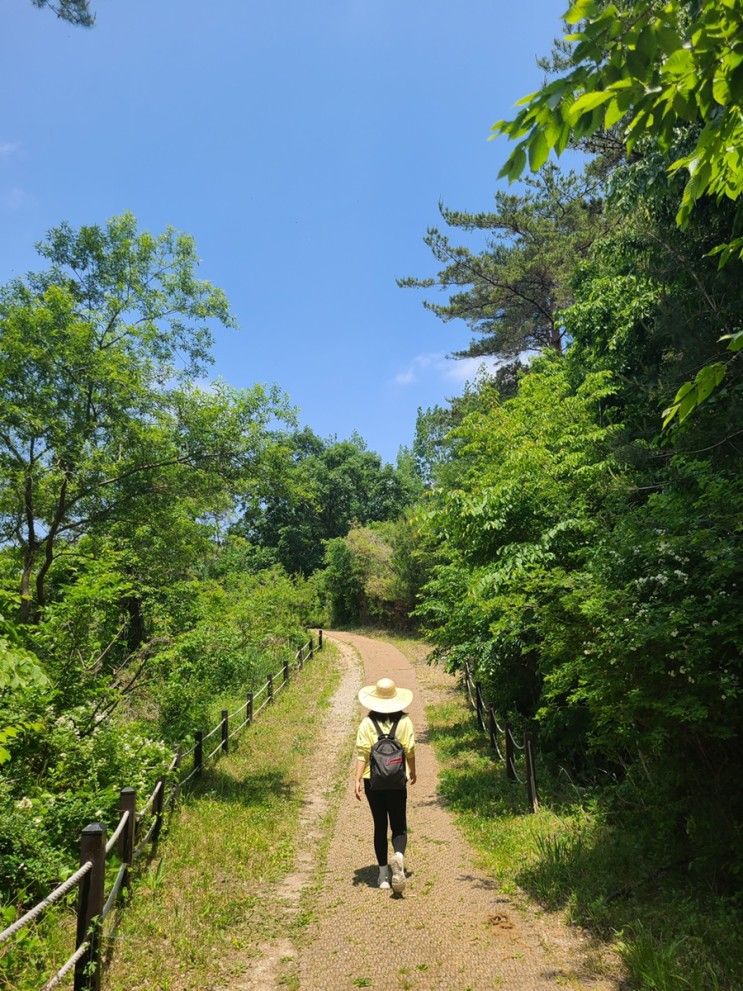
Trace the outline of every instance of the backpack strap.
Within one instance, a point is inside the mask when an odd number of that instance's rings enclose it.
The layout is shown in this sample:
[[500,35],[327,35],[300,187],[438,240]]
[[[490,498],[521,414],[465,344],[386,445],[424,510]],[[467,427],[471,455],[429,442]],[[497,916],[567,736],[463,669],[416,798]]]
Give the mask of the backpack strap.
[[396,729],[399,722],[402,717],[402,713],[398,713],[392,721],[391,730],[387,733],[383,732],[377,719],[372,715],[369,716],[377,732],[378,737],[378,741],[384,738],[393,739],[395,736]]

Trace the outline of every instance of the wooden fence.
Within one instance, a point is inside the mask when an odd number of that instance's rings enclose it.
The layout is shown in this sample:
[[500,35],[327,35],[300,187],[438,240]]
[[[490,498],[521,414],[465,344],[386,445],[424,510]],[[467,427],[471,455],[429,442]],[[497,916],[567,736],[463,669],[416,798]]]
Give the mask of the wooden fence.
[[474,680],[469,665],[465,662],[463,672],[467,698],[475,712],[479,727],[487,736],[497,759],[504,764],[507,778],[526,787],[528,811],[537,812],[539,807],[535,761],[536,750],[532,731],[523,731],[521,742],[516,739],[512,725],[508,719],[499,720],[492,706],[485,703],[480,683]]
[[[232,712],[222,709],[220,721],[207,733],[195,731],[193,745],[186,753],[179,744],[167,770],[158,780],[146,801],[138,809],[135,789],[126,787],[121,789],[119,806],[120,818],[111,836],[107,838],[105,825],[98,823],[88,824],[80,834],[80,867],[41,901],[0,933],[0,946],[77,888],[76,936],[74,952],[43,986],[42,991],[53,991],[74,968],[73,991],[100,991],[102,969],[102,924],[116,906],[121,889],[130,884],[132,869],[136,860],[153,850],[160,836],[166,812],[172,810],[183,787],[200,776],[207,762],[229,750],[230,740],[245,727],[250,725],[265,707],[272,704],[297,671],[323,647],[323,631],[319,629],[317,649],[311,636],[296,653],[293,661],[286,661],[276,674],[269,674],[266,682],[257,692],[247,692],[245,703]],[[107,894],[105,890],[107,857],[114,852],[122,862]],[[214,736],[218,742],[205,757],[204,744]],[[184,761],[192,758],[192,765],[186,777],[181,777]]]

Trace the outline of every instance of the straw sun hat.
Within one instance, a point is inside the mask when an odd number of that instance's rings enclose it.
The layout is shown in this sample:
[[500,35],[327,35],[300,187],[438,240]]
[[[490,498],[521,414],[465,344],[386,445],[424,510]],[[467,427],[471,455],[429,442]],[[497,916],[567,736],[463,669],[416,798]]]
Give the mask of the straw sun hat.
[[413,692],[407,689],[397,687],[392,679],[382,678],[374,685],[365,686],[358,692],[358,699],[362,706],[374,712],[385,713],[397,712],[407,707],[412,702]]

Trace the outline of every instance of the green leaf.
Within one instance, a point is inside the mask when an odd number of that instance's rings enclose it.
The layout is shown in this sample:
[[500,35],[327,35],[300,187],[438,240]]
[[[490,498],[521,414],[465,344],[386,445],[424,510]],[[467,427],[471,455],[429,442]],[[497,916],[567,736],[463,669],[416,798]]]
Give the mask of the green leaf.
[[694,72],[694,59],[690,51],[686,48],[679,48],[672,53],[666,60],[663,65],[663,73],[673,78],[680,79]]
[[681,48],[682,40],[676,31],[671,27],[667,25],[657,25],[655,31],[655,35],[657,42],[665,54],[669,56],[676,50]]
[[535,132],[533,137],[529,145],[529,164],[532,171],[534,172],[538,171],[548,158],[549,152],[549,147],[546,135],[543,128],[539,128]]
[[576,99],[570,108],[567,115],[569,123],[574,124],[583,114],[593,110],[597,107],[613,98],[614,94],[609,90],[585,93]]
[[725,341],[729,341],[727,350],[734,352],[739,351],[743,349],[743,330],[731,334],[723,335],[719,340],[720,342]]
[[533,99],[541,91],[534,91],[521,98],[516,102],[515,106],[524,106],[530,103]]
[[608,130],[618,122],[623,117],[625,112],[620,106],[616,98],[614,98],[607,104],[604,117],[604,128]]
[[698,405],[705,401],[714,390],[720,385],[724,378],[726,370],[724,363],[717,362],[703,367],[697,374],[695,381],[697,396],[695,405]]
[[513,181],[521,175],[526,165],[526,155],[523,141],[513,151],[498,174],[498,178],[506,178],[510,181]]
[[564,20],[567,24],[572,25],[586,19],[595,13],[596,7],[595,0],[575,0],[570,7],[564,16]]
[[713,97],[718,104],[724,106],[731,102],[732,96],[728,78],[721,66],[715,74],[712,87]]
[[657,41],[652,25],[646,25],[640,33],[636,43],[636,47],[648,61],[652,60],[657,50]]

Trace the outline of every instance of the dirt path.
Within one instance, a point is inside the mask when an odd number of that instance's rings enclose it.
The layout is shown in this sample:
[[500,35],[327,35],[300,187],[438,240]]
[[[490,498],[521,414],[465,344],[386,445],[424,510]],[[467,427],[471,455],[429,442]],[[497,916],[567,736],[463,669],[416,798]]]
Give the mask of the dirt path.
[[271,901],[285,921],[284,934],[262,944],[258,949],[257,960],[252,956],[244,976],[217,991],[271,991],[296,983],[296,949],[289,933],[299,914],[303,896],[311,886],[318,869],[324,829],[324,821],[329,812],[336,783],[334,779],[338,763],[347,751],[360,676],[358,654],[346,645],[339,642],[341,678],[323,723],[323,730],[313,749],[314,757],[307,762],[309,770],[303,783],[304,793],[302,810],[299,817],[298,842],[293,870],[278,884],[266,890],[265,897]]
[[579,933],[549,916],[525,911],[499,892],[496,882],[473,867],[474,858],[437,794],[438,765],[427,735],[424,705],[442,691],[451,690],[454,681],[442,672],[421,666],[419,678],[412,663],[396,648],[376,639],[336,632],[331,636],[346,652],[349,644],[361,655],[367,684],[386,674],[416,693],[410,711],[416,727],[418,784],[410,790],[409,809],[410,840],[405,864],[413,871],[403,899],[374,887],[377,873],[371,842],[371,823],[368,807],[354,799],[350,773],[332,834],[323,886],[313,904],[314,918],[294,965],[294,983],[303,991],[349,991],[360,986],[386,991],[413,989],[417,991],[538,991],[562,988],[608,991],[619,986],[613,978],[591,976],[585,963],[588,946]]

